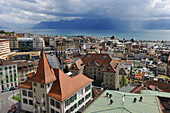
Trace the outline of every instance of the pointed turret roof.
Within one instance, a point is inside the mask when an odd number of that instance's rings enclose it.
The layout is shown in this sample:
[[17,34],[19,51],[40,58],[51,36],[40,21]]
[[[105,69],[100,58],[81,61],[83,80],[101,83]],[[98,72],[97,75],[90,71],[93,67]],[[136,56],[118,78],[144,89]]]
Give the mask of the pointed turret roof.
[[41,54],[37,70],[36,74],[32,77],[31,76],[30,80],[41,83],[46,84],[50,83],[51,82],[56,80],[56,77],[53,71],[50,67],[48,62],[44,51],[42,51]]

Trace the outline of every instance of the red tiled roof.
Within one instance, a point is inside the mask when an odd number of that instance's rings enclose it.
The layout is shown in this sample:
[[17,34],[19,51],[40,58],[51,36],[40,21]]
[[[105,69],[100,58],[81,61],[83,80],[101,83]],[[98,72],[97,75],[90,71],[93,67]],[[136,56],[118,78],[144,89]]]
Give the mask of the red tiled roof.
[[75,93],[79,90],[87,85],[93,81],[94,80],[90,79],[84,75],[82,74],[76,75],[78,76],[71,77],[67,75],[59,69],[54,69],[54,72],[57,78],[58,79],[54,82],[52,87],[48,94],[48,96],[49,96],[56,99],[60,101],[63,101]]
[[80,69],[85,66],[81,59],[80,59],[76,61],[69,69]]
[[[86,55],[74,63],[69,69],[80,69],[85,65],[91,65],[95,63],[96,65],[100,66],[105,67],[104,71],[108,71],[108,67],[110,72],[115,72],[117,69],[119,65],[119,62],[114,59],[114,58],[107,54],[86,54]],[[81,66],[82,63],[83,63],[85,64]]]
[[26,76],[29,78],[33,77],[34,76],[34,72],[30,73]]
[[45,53],[46,52],[42,51],[38,66],[36,74],[34,76],[30,78],[30,80],[41,83],[46,84],[56,80],[56,78],[53,72],[53,70],[51,70],[46,57],[45,54]]
[[81,58],[85,65],[91,65],[95,62],[94,61],[100,66],[102,66],[103,64],[104,67],[108,65],[112,60],[112,58],[107,54],[86,54],[85,56]]
[[32,88],[32,82],[28,80],[26,80],[26,81],[17,86],[17,87],[27,89],[31,90]]

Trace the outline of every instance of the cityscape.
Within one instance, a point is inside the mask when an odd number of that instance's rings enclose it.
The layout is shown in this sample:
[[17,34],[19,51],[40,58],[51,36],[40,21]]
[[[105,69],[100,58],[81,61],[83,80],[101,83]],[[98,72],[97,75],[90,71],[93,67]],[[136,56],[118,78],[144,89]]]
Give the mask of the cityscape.
[[0,3],[0,113],[170,113],[170,0],[84,0],[86,1],[78,0],[1,0]]
[[169,113],[170,87],[170,41],[138,41],[133,38],[129,40],[123,39],[119,39],[115,36],[107,37],[98,37],[81,35],[66,37],[67,36],[51,35],[40,35],[28,33],[19,33],[7,32],[2,30],[0,34],[0,72],[1,76],[0,84],[1,112],[7,112],[11,113],[15,112],[22,113],[69,113],[112,112],[130,112],[134,113],[143,112],[162,112]]

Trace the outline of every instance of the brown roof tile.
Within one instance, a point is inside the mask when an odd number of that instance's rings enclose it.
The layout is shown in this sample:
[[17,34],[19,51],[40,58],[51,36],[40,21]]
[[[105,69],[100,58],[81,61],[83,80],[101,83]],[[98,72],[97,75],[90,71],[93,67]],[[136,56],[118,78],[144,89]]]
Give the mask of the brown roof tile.
[[49,96],[56,99],[60,101],[63,101],[75,93],[79,90],[87,85],[93,81],[94,80],[90,79],[84,75],[82,74],[76,75],[78,76],[71,77],[67,75],[59,69],[54,69],[54,72],[57,78],[58,79],[54,82],[52,87],[48,94],[48,96]]
[[5,66],[7,65],[18,64],[14,62],[1,59],[0,58],[0,63],[1,65],[0,66]]
[[85,66],[81,59],[80,59],[76,61],[69,69],[80,69]]
[[26,80],[26,81],[17,86],[17,87],[27,89],[31,90],[32,88],[32,82],[28,80]]

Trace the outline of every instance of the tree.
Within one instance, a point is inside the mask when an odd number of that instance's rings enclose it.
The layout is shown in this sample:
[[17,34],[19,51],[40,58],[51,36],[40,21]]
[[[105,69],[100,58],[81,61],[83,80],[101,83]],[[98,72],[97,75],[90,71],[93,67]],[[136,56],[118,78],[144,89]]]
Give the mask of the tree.
[[1,30],[0,33],[5,33],[5,31],[3,30]]
[[126,79],[124,75],[123,75],[120,82],[120,87],[124,87],[122,86],[126,85]]

